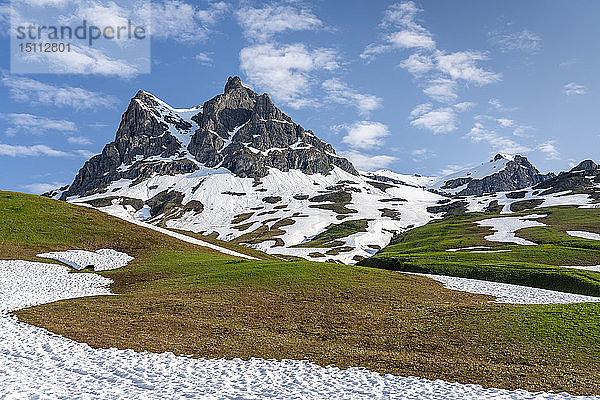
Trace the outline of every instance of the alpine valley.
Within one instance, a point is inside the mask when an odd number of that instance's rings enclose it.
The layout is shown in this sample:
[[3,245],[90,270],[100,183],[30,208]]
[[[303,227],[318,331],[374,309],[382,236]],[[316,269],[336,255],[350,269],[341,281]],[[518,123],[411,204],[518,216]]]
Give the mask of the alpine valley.
[[267,94],[260,95],[243,85],[239,77],[229,77],[223,92],[199,106],[187,109],[175,109],[148,92],[140,91],[132,98],[123,116],[114,141],[84,164],[71,185],[49,192],[45,196],[89,206],[128,220],[148,223],[172,230],[246,246],[283,258],[297,257],[318,261],[329,261],[353,264],[369,258],[402,233],[446,216],[474,212],[508,213],[560,205],[591,207],[600,200],[600,168],[591,160],[584,161],[569,172],[542,174],[523,156],[498,155],[476,167],[439,178],[400,174],[385,170],[370,172],[358,171],[349,160],[337,155],[333,147],[296,123],[274,105]]

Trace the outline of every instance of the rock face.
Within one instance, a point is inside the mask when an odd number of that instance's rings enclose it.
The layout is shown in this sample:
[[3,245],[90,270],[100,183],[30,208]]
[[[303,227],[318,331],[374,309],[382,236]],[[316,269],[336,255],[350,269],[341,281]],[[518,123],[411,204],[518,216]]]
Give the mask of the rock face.
[[114,141],[106,145],[101,154],[95,156],[85,163],[77,175],[72,185],[62,194],[61,198],[88,195],[119,179],[139,180],[149,178],[154,174],[171,175],[193,172],[203,166],[211,168],[223,167],[240,177],[260,178],[266,176],[271,168],[287,171],[297,169],[307,174],[329,174],[335,166],[354,175],[359,175],[348,159],[336,156],[334,148],[294,122],[274,105],[267,94],[259,95],[243,85],[239,77],[229,77],[223,93],[205,102],[203,106],[185,110],[174,109],[147,92],[139,91],[132,100],[123,116]]
[[599,169],[599,165],[592,160],[584,160],[576,166],[577,167],[572,168],[570,172],[581,171],[595,171]]
[[545,181],[555,176],[553,173],[545,175],[540,173],[525,157],[518,155],[511,159],[498,153],[488,164],[483,164],[477,171],[475,169],[455,174],[442,180],[436,189],[436,191],[455,196],[464,196],[481,195],[485,193],[489,193],[509,191],[513,191],[533,186]]
[[585,160],[580,163],[569,171],[560,173],[560,174],[535,186],[534,189],[540,190],[542,194],[546,194],[559,193],[569,191],[574,194],[578,193],[582,193],[590,195],[596,199],[600,199],[600,190],[598,186],[600,183],[600,167],[593,160]]

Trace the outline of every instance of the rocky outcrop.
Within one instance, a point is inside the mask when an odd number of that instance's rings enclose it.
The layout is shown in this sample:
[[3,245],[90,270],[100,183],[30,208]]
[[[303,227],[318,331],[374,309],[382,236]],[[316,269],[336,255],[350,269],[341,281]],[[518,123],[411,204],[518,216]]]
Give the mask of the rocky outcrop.
[[557,176],[545,181],[534,187],[535,190],[540,190],[542,195],[570,191],[573,193],[580,193],[593,195],[594,198],[600,198],[600,194],[597,187],[600,182],[600,168],[596,163],[591,160],[585,160],[567,172],[562,172]]
[[[549,179],[555,176],[553,173],[547,174],[542,174],[530,163],[526,157],[517,155],[512,159],[507,161],[502,169],[489,175],[483,177],[475,178],[467,176],[446,180],[440,188],[442,192],[449,189],[455,189],[465,186],[463,189],[454,192],[453,195],[458,196],[462,196],[481,195],[485,193],[492,193],[518,190],[536,185]],[[505,157],[499,154],[490,163],[501,161]]]
[[101,154],[95,156],[85,163],[68,189],[62,193],[61,198],[66,199],[72,196],[83,196],[99,191],[111,182],[121,179],[136,181],[148,178],[155,174],[169,175],[193,172],[201,165],[212,168],[223,167],[240,177],[251,177],[258,178],[266,176],[271,168],[287,171],[296,169],[308,174],[327,174],[336,166],[354,175],[359,175],[349,161],[336,155],[332,146],[317,138],[310,130],[306,131],[274,105],[267,94],[259,95],[243,85],[239,77],[229,77],[223,93],[207,101],[190,116],[168,106],[149,93],[141,91],[135,95],[123,116],[114,141],[106,145]]
[[570,172],[583,171],[596,171],[600,168],[599,165],[592,160],[585,160],[583,161],[573,168],[572,168]]
[[268,174],[269,168],[274,168],[284,171],[296,169],[308,174],[320,173],[328,174],[334,166],[356,175],[356,171],[349,161],[336,155],[332,146],[320,140],[310,131],[306,131],[275,106],[267,94],[259,95],[242,85],[238,77],[228,79],[224,93],[205,103],[202,114],[197,117],[201,128],[194,134],[188,150],[199,162],[211,167],[221,166],[228,169],[239,177],[262,177]]

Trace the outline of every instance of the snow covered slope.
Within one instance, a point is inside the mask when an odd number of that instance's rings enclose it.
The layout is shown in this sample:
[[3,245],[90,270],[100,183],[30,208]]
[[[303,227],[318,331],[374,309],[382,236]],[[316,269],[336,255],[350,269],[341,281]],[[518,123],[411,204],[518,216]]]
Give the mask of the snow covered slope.
[[70,186],[47,194],[51,197],[91,206],[112,214],[168,228],[197,232],[256,248],[269,253],[290,255],[322,261],[357,262],[387,245],[394,235],[411,227],[425,224],[435,216],[426,210],[443,198],[423,188],[431,179],[397,175],[389,171],[360,175],[349,161],[336,155],[334,149],[309,130],[305,130],[273,105],[266,94],[260,95],[243,86],[239,78],[229,78],[223,93],[199,106],[188,109],[176,109],[147,92],[138,91],[124,114],[114,141],[106,145],[103,152],[85,163]]
[[511,156],[501,154],[497,154],[493,159],[476,167],[463,170],[441,178],[429,187],[432,189],[443,194],[464,196],[477,195],[502,191],[506,191],[517,190],[535,185],[554,176],[553,174],[547,175],[542,174],[524,157],[519,155]]

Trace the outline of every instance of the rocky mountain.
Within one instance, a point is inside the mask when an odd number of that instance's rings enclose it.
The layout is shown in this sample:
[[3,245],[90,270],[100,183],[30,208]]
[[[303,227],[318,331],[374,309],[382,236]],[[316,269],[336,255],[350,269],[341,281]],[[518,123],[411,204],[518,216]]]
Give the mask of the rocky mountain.
[[509,212],[550,205],[569,204],[592,206],[599,201],[600,171],[597,164],[589,160],[558,176],[541,174],[525,157],[496,155],[493,160],[476,167],[442,178],[398,174],[387,170],[358,173],[349,160],[336,155],[335,150],[312,132],[301,127],[274,105],[267,94],[259,95],[243,85],[238,77],[228,78],[224,92],[198,106],[185,109],[174,108],[144,90],[137,93],[123,115],[114,140],[82,166],[71,185],[46,194],[51,197],[90,206],[125,219],[198,234],[253,247],[266,252],[321,261],[356,263],[383,248],[399,233],[447,215],[474,211]]
[[600,181],[600,166],[591,160],[584,160],[569,171],[558,173],[560,174],[537,185],[533,189],[544,195],[554,194],[566,192],[572,194],[584,194],[589,195],[600,201],[600,188],[598,188]]
[[294,169],[310,174],[329,174],[335,166],[353,175],[359,175],[347,159],[337,156],[333,147],[316,137],[310,130],[306,131],[273,105],[267,94],[259,95],[243,85],[239,77],[229,77],[223,93],[209,100],[199,107],[181,110],[172,108],[151,94],[141,91],[136,94],[123,116],[114,141],[106,145],[102,152],[85,163],[72,184],[62,195],[62,200],[70,197],[88,195],[119,179],[144,180],[155,174],[170,175],[190,173],[199,169],[199,165],[211,168],[224,167],[239,177],[260,178],[266,176],[271,168],[287,171]]
[[309,130],[304,129],[274,105],[267,94],[259,95],[243,85],[238,77],[228,78],[223,92],[199,106],[187,109],[176,109],[149,93],[140,90],[133,98],[123,116],[114,141],[106,145],[101,153],[85,163],[71,185],[48,194],[52,197],[94,207],[111,214],[174,229],[191,231],[259,249],[274,254],[284,254],[322,261],[356,262],[373,254],[388,243],[394,235],[413,226],[427,223],[434,216],[425,209],[443,198],[419,186],[392,178],[384,183],[379,176],[361,176],[349,161],[336,155],[335,150]]
[[475,196],[490,193],[518,190],[533,186],[552,178],[554,174],[542,174],[529,162],[527,158],[519,155],[513,157],[497,154],[492,160],[477,167],[466,169],[439,179],[431,188],[433,190],[441,194],[451,196]]

